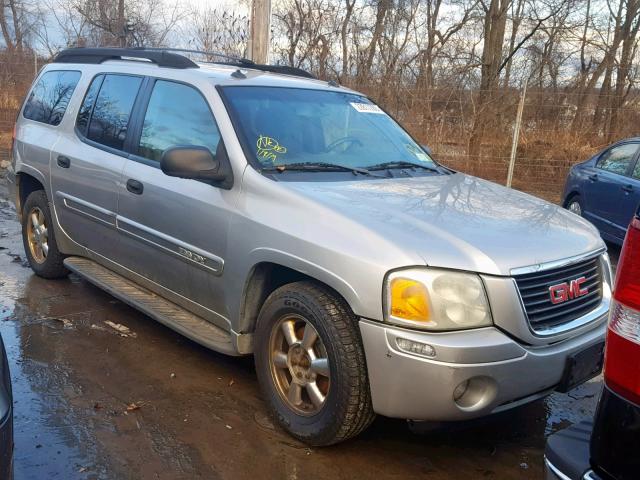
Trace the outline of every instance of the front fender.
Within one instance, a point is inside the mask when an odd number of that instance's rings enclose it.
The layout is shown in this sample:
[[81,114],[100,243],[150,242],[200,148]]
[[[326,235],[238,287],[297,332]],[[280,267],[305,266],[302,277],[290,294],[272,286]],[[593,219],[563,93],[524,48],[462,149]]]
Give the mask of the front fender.
[[257,248],[250,252],[249,257],[251,265],[255,266],[259,263],[266,262],[277,264],[296,270],[323,283],[337,291],[349,304],[355,312],[361,304],[361,298],[356,290],[348,281],[337,274],[319,265],[284,251],[271,248]]

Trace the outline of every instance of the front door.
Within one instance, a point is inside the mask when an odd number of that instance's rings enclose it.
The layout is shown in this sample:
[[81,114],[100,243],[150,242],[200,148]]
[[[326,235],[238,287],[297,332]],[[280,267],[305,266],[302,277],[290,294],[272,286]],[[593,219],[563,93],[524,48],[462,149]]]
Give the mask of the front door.
[[120,75],[97,75],[92,81],[82,102],[76,122],[76,132],[71,128],[66,128],[52,151],[51,178],[54,205],[61,226],[73,240],[92,251],[108,258],[113,258],[117,252],[118,236],[115,228],[118,188],[126,161],[125,146],[127,128],[131,112],[143,77]]
[[208,147],[213,154],[217,151],[221,137],[213,115],[205,98],[195,87],[171,81],[157,79],[149,86],[150,96],[138,133],[137,154],[126,163],[119,198],[117,223],[121,239],[119,263],[147,281],[146,286],[227,329],[222,284],[229,218],[228,213],[234,193],[200,181],[170,177],[160,170],[160,160],[164,150],[174,145],[194,145]]
[[626,233],[629,224],[634,216],[640,205],[640,159],[637,159],[630,176],[624,181],[621,187],[621,195],[619,217],[615,220],[618,226],[619,238],[623,239]]
[[585,209],[584,216],[597,226],[600,230],[614,237],[619,238],[621,233],[620,220],[623,215],[620,207],[624,192],[623,188],[629,181],[629,171],[635,161],[636,154],[638,150],[638,144],[632,142],[615,145],[602,153],[597,160],[595,167],[590,169],[585,187]]

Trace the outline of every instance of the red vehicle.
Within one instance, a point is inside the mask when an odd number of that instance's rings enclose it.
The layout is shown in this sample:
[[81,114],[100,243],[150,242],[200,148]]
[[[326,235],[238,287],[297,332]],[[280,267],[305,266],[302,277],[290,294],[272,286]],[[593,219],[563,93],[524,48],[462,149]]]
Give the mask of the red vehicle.
[[608,479],[623,480],[640,478],[640,234],[640,206],[627,231],[618,266],[608,329],[605,355],[604,376],[605,384],[593,422],[582,422],[549,437],[545,453],[546,474],[548,479]]

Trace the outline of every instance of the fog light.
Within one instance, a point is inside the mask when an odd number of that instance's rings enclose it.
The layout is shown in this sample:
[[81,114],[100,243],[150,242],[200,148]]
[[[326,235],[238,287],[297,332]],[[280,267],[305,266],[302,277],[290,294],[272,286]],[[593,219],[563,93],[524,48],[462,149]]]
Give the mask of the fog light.
[[461,383],[454,389],[453,393],[453,397],[456,402],[465,394],[469,385],[469,380],[465,380],[465,381]]
[[462,382],[453,390],[452,395],[455,403],[461,410],[469,412],[481,410],[490,406],[497,396],[498,390],[498,385],[494,378],[483,376],[476,376]]
[[430,357],[435,357],[436,353],[434,348],[430,345],[403,338],[396,338],[396,343],[398,348],[403,351],[408,353],[420,355]]

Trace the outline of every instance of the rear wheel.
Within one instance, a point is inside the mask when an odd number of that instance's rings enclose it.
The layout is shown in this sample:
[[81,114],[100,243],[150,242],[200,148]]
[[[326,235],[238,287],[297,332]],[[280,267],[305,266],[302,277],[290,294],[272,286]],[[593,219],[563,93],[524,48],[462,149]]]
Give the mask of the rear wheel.
[[31,193],[27,198],[23,207],[22,230],[23,243],[26,255],[32,270],[38,275],[45,278],[60,278],[66,276],[69,272],[63,265],[64,256],[58,249],[52,225],[52,219],[48,205],[46,194],[43,190],[38,190]]
[[374,418],[372,409],[364,354],[355,316],[343,300],[331,291],[312,282],[305,281],[286,285],[273,292],[266,301],[260,313],[256,330],[256,368],[261,388],[278,423],[295,437],[309,444],[318,446],[334,444],[356,435],[366,428]]
[[566,208],[573,213],[577,215],[582,216],[583,209],[582,206],[580,198],[578,195],[573,195],[566,203]]

